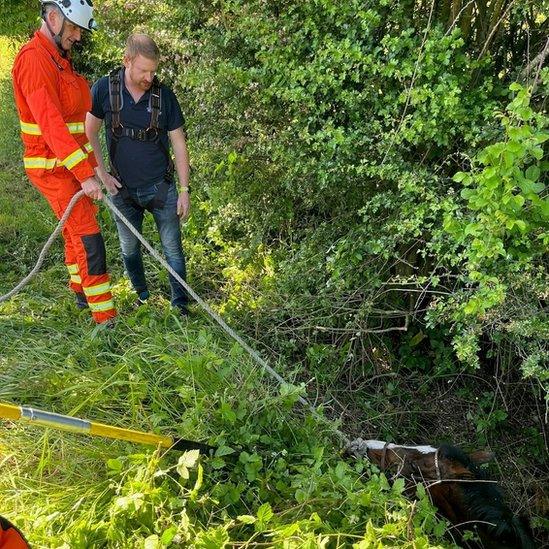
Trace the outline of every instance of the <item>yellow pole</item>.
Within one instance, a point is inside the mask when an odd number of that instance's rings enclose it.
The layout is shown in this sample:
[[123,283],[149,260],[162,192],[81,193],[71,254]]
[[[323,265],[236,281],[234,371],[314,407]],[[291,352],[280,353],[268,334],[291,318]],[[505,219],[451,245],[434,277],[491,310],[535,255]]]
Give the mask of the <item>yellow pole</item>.
[[116,427],[98,423],[92,422],[90,428],[90,435],[129,441],[134,442],[151,445],[159,445],[163,447],[169,448],[174,445],[174,440],[172,437],[159,435]]
[[0,417],[11,420],[19,420],[21,417],[21,412],[20,407],[0,403]]
[[50,412],[28,407],[23,407],[0,403],[0,418],[16,421],[23,420],[35,425],[57,428],[62,430],[84,434],[157,446],[159,445],[165,448],[172,448],[180,450],[198,449],[205,453],[212,452],[213,448],[207,445],[196,442],[179,439],[161,435],[117,427]]

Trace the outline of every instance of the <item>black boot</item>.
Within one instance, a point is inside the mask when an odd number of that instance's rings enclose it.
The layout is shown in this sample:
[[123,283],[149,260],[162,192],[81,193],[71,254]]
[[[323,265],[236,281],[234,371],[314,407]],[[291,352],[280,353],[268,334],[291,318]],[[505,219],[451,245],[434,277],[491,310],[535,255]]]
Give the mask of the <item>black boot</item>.
[[136,309],[143,305],[145,305],[150,296],[150,294],[148,290],[143,290],[145,291],[140,292],[133,305],[133,309]]
[[75,299],[77,308],[81,310],[88,308],[88,303],[85,294],[81,292],[76,292],[75,295]]

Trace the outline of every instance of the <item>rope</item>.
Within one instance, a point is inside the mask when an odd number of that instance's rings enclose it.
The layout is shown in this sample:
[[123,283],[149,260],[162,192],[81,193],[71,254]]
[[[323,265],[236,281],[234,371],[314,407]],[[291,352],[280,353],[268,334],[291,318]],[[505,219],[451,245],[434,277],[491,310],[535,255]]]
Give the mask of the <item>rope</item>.
[[[103,201],[107,206],[128,228],[139,240],[147,250],[185,289],[189,294],[224,331],[228,335],[242,347],[251,357],[262,368],[281,384],[288,383],[252,348],[191,288],[126,218],[112,202],[108,197],[104,196]],[[0,297],[0,303],[8,300],[26,286],[39,270],[50,247],[55,239],[61,231],[77,201],[84,195],[84,191],[79,191],[72,198],[58,224],[41,251],[36,265],[28,275],[8,293]],[[318,413],[314,407],[304,398],[299,395],[298,402],[308,409],[316,419],[328,425],[333,432],[348,446],[350,439],[342,432],[334,427],[332,423]]]
[[63,215],[60,219],[55,229],[48,239],[39,255],[39,257],[35,266],[28,275],[23,278],[11,291],[4,295],[0,296],[0,304],[10,299],[29,283],[32,278],[36,275],[42,265],[47,253],[53,242],[62,230],[73,208],[78,200],[84,195],[84,191],[80,191],[74,195],[68,205]]

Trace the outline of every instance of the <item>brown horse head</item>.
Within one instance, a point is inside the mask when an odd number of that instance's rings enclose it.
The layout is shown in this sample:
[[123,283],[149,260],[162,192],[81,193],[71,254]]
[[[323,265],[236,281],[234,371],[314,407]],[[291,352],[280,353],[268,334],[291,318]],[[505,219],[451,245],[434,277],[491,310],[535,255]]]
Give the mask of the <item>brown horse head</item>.
[[[494,457],[491,453],[481,451],[468,454],[453,446],[443,445],[439,447],[427,446],[404,446],[382,441],[357,439],[348,445],[347,453],[359,457],[365,457],[383,471],[390,474],[390,478],[404,477],[407,481],[406,496],[413,497],[417,483],[424,484],[433,503],[442,515],[452,522],[458,531],[470,530],[475,531],[480,539],[480,547],[498,549],[534,549],[535,545],[527,521],[515,516],[505,504],[501,490],[495,481],[488,480],[478,466],[489,461]],[[476,547],[472,543],[468,547]]]

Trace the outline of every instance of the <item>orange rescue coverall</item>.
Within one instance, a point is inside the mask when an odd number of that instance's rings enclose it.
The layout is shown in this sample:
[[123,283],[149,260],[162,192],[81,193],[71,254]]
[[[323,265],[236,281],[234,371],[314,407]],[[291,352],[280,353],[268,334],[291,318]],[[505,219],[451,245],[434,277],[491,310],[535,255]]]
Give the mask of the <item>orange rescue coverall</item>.
[[[69,59],[62,57],[56,46],[38,30],[34,36],[20,51],[16,57],[12,72],[15,100],[20,119],[21,135],[24,146],[24,166],[30,180],[46,198],[58,219],[62,216],[70,200],[81,188],[81,183],[94,175],[94,168],[97,164],[92,148],[85,135],[84,123],[86,114],[91,108],[91,97],[88,83],[82,76],[75,72]],[[117,315],[112,298],[110,282],[106,267],[105,245],[96,218],[97,208],[89,197],[84,196],[77,202],[63,230],[65,245],[65,261],[70,277],[70,287],[74,292],[84,292],[95,322],[104,322]]]
[[29,549],[29,546],[19,531],[8,521],[2,517],[0,517],[0,549]]

